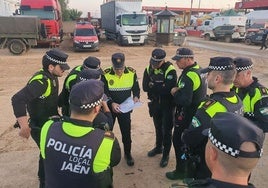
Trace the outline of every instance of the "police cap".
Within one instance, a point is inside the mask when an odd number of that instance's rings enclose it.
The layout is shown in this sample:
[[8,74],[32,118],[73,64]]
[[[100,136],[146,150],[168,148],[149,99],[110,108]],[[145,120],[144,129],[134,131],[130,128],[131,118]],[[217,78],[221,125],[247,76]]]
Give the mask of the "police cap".
[[92,69],[100,69],[100,66],[101,62],[98,58],[91,56],[88,57],[84,60],[83,65],[85,68]]
[[176,54],[173,58],[172,56],[172,60],[177,60],[177,61],[183,58],[193,58],[194,56],[194,54],[192,50],[188,48],[178,48],[176,52]]
[[[263,150],[262,149],[265,136],[262,130],[249,120],[237,114],[230,112],[220,112],[213,117],[210,122],[210,128],[202,132],[205,135],[207,135],[212,144],[220,150],[233,157],[238,158],[236,157],[251,158],[260,158],[262,154]],[[241,151],[241,145],[245,142],[250,142],[256,144],[256,150],[251,152]]]
[[250,69],[253,67],[253,64],[250,58],[240,57],[236,57],[234,60],[234,62],[236,69],[238,72]]
[[67,61],[68,55],[58,49],[54,49],[47,51],[45,55],[43,57],[43,63],[42,61],[44,68],[45,66],[45,64],[60,65],[61,69],[66,70],[70,69],[70,68],[66,61]]
[[234,70],[235,68],[235,66],[233,62],[233,59],[229,57],[212,57],[211,59],[210,57],[210,62],[208,67],[201,70],[202,73],[204,73],[212,71],[219,71]]
[[85,110],[93,108],[101,104],[103,99],[104,89],[104,85],[102,81],[98,80],[91,79],[89,80],[83,81],[76,84],[75,84],[71,90],[69,100],[71,109],[77,108],[75,109]]
[[152,53],[151,57],[150,62],[151,65],[156,66],[165,59],[166,55],[166,53],[163,49],[157,48],[153,50]]
[[77,82],[84,81],[91,79],[100,79],[101,75],[100,71],[95,69],[83,69],[78,75],[78,77]]
[[113,68],[116,69],[121,69],[125,67],[125,57],[123,53],[114,53],[112,56],[111,61],[112,59]]

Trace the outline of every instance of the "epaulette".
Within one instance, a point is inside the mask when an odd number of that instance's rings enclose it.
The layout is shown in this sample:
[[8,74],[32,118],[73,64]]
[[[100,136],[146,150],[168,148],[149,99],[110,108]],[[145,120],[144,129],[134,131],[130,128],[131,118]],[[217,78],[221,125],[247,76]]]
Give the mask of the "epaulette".
[[131,67],[127,67],[128,70],[134,73],[136,73],[136,70],[135,69]]
[[209,108],[211,106],[216,103],[216,101],[212,99],[207,99],[202,106],[202,108],[206,109],[205,110]]
[[108,138],[113,139],[115,138],[114,133],[110,131],[106,131],[104,134],[104,137]]
[[112,68],[110,67],[108,69],[107,67],[104,71],[103,70],[104,74],[111,72]]
[[259,86],[259,89],[262,95],[263,97],[263,95],[267,95],[268,93],[268,92],[267,88],[263,86]]

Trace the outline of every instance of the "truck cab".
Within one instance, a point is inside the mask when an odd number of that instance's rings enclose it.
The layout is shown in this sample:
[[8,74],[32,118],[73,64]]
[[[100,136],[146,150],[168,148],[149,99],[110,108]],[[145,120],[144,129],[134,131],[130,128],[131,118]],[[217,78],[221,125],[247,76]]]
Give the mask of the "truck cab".
[[96,31],[94,26],[91,23],[82,21],[83,22],[77,22],[75,26],[75,29],[73,35],[73,47],[75,51],[88,50],[100,51],[99,50],[99,42],[98,35]]

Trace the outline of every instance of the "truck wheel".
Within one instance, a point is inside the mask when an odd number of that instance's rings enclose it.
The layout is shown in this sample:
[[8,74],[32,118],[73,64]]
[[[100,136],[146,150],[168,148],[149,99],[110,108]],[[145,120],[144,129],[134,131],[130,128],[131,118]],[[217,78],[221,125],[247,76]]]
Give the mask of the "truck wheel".
[[251,45],[252,43],[250,39],[246,39],[245,42],[246,45]]
[[204,37],[205,40],[208,41],[210,40],[210,35],[208,34],[207,33]]
[[26,51],[26,47],[25,42],[24,44],[21,40],[17,39],[14,39],[10,41],[8,45],[9,51],[15,55],[19,55]]
[[231,36],[225,36],[225,42],[229,43],[233,41],[232,40]]
[[117,38],[117,42],[119,46],[123,46],[122,42],[122,38],[121,35],[118,35]]

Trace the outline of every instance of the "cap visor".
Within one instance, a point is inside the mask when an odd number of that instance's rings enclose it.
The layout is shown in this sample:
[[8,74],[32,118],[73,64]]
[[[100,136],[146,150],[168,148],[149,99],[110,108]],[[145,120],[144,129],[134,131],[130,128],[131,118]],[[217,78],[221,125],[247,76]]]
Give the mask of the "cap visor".
[[207,136],[208,136],[209,128],[206,128],[208,129],[204,129],[202,132],[202,135]]
[[156,61],[151,58],[150,60],[150,64],[153,66],[157,66],[161,61]]
[[69,70],[70,68],[68,64],[60,64],[61,69],[64,70]]
[[179,60],[183,58],[176,55],[173,57],[172,56],[172,60]]
[[208,68],[204,68],[203,70],[202,68],[200,72],[203,73],[207,73],[211,71],[212,70]]

